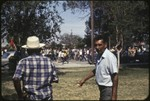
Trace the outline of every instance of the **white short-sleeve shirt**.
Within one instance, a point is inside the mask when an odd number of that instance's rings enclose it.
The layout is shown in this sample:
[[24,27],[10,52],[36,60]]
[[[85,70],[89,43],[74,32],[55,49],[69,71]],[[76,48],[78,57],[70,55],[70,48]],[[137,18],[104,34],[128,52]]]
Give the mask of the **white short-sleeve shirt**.
[[106,86],[112,86],[113,84],[111,77],[113,75],[111,74],[118,73],[117,63],[117,59],[115,55],[106,48],[104,52],[100,58],[100,59],[97,60],[96,67],[96,72],[95,74],[96,78],[96,82],[99,84],[97,85]]

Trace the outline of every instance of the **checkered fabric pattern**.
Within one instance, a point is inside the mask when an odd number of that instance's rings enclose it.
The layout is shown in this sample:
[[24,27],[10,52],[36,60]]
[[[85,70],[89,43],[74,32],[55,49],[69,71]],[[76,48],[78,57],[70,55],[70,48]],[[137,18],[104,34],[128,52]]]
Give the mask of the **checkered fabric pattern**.
[[30,99],[35,100],[39,100],[43,99],[47,97],[52,97],[52,86],[51,84],[53,76],[57,75],[56,74],[56,69],[54,65],[51,62],[49,58],[41,55],[32,55],[30,56],[25,58],[21,60],[20,60],[18,64],[14,75],[13,78],[20,78],[18,79],[23,80],[23,85],[26,91],[27,92],[31,94],[30,97]]

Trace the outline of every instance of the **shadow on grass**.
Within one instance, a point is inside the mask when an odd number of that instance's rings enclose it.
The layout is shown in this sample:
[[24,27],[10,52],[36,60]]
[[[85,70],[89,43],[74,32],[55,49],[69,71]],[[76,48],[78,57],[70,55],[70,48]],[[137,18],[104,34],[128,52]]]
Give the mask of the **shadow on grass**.
[[14,93],[10,95],[6,95],[2,96],[2,99],[0,100],[4,101],[13,100],[17,100],[18,98],[18,97],[16,93]]
[[1,81],[5,82],[8,81],[12,80],[13,74],[14,76],[14,71],[8,71],[10,70],[6,71],[2,71],[1,74]]
[[57,76],[61,75],[65,75],[67,73],[59,71],[57,74],[59,75]]
[[149,73],[149,66],[147,65],[145,66],[128,66],[121,69],[119,69],[119,75],[122,76],[132,77],[137,78],[141,78],[141,76],[147,76]]
[[121,64],[122,68],[149,68],[149,63],[130,63],[128,64]]
[[145,99],[143,100],[146,101],[150,101],[150,96],[148,95],[149,96]]

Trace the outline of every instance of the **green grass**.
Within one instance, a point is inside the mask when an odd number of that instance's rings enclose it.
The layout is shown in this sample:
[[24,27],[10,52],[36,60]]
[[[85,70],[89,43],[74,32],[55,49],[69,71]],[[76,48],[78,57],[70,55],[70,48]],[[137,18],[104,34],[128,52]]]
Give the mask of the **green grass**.
[[[99,98],[99,91],[95,81],[95,78],[92,78],[88,81],[81,87],[79,87],[77,86],[77,82],[83,78],[89,71],[93,69],[93,67],[83,67],[81,68],[59,68],[59,82],[58,84],[56,83],[53,84],[53,94],[54,100],[98,100]],[[119,76],[118,95],[118,100],[142,100],[146,98],[149,94],[149,68],[131,68],[127,67],[120,70],[119,71]],[[15,92],[11,78],[13,74],[11,73],[2,73],[1,78],[1,91],[3,98],[7,99],[16,100],[17,98],[16,92]]]

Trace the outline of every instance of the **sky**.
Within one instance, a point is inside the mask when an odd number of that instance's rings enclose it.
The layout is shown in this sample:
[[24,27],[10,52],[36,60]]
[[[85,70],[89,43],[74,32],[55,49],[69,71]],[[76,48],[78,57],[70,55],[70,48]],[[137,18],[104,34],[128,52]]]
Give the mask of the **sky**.
[[[84,38],[85,33],[86,34],[84,30],[85,30],[86,26],[85,25],[85,21],[89,19],[90,10],[90,8],[88,12],[75,12],[75,14],[73,14],[72,15],[71,10],[63,11],[62,6],[61,6],[57,7],[57,8],[60,15],[64,20],[64,22],[61,26],[61,33],[59,34],[64,35],[62,34],[66,33],[70,34],[72,32],[73,35],[78,35],[83,38]],[[6,42],[3,43],[7,44]],[[4,41],[6,41],[5,39]]]
[[[61,17],[64,19],[64,22],[61,26],[61,34],[62,36],[65,32],[66,33],[70,34],[72,30],[72,34],[74,35],[78,35],[83,38],[84,38],[85,33],[86,34],[84,30],[85,30],[86,26],[85,25],[85,21],[88,20],[89,16],[89,15],[88,15],[90,11],[88,12],[77,12],[74,14],[71,13],[71,10],[68,10],[65,12],[62,11],[62,8],[59,8],[60,10],[59,9]],[[86,16],[87,14],[88,16]]]

